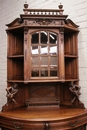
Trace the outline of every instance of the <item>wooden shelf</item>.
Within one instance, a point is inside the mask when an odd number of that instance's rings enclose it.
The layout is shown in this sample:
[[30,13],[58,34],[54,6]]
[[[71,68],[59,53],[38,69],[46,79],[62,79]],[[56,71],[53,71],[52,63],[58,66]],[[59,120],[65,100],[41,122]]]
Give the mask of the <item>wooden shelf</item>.
[[78,56],[74,55],[65,55],[67,54],[63,55],[66,57],[64,58],[78,58]]
[[71,81],[75,82],[73,81],[79,81],[79,79],[65,79],[65,82],[73,82]]
[[20,83],[33,83],[38,82],[36,83],[41,82],[39,83],[48,82],[69,82],[74,81],[72,82],[77,81],[79,81],[79,79],[66,79],[64,80],[30,80],[26,81],[22,80],[7,80],[7,82]]
[[23,58],[25,56],[23,55],[13,55],[11,56],[6,57],[8,58]]

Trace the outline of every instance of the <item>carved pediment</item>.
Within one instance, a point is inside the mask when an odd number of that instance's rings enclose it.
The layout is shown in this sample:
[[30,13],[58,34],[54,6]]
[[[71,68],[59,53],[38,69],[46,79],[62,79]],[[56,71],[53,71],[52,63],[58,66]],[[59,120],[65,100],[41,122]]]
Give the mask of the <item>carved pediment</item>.
[[9,27],[14,27],[19,26],[21,22],[22,22],[20,18],[16,18],[15,20],[8,24],[5,25]]
[[78,28],[79,26],[75,24],[72,20],[68,19],[66,19],[65,22],[65,24],[67,27]]

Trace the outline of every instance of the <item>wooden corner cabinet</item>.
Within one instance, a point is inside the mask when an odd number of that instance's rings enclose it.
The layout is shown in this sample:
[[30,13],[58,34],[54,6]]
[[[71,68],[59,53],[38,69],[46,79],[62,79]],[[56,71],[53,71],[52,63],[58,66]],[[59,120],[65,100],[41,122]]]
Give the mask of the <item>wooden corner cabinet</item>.
[[66,18],[69,16],[63,14],[63,5],[59,4],[59,9],[29,9],[27,4],[25,2],[23,12],[25,13],[20,15],[20,18],[17,18],[9,24],[7,24],[8,27],[6,31],[8,36],[7,59],[7,85],[6,89],[7,93],[6,95],[7,99],[7,103],[2,107],[2,111],[0,113],[0,126],[2,130],[61,130],[86,130],[87,116],[87,110],[84,105],[79,99],[80,93],[79,79],[78,68],[78,32],[79,34],[78,26],[71,20]]

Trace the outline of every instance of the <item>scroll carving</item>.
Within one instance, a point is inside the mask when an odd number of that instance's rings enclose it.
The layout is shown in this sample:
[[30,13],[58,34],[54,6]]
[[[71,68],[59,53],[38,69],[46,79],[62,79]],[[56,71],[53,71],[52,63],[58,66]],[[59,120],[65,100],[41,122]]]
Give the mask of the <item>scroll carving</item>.
[[60,21],[56,20],[43,19],[42,19],[37,19],[39,20],[30,20],[28,21],[28,25],[34,26],[35,24],[35,26],[40,25],[40,26],[45,25],[43,26],[48,25],[53,25],[58,26],[56,25],[60,25],[64,24]]
[[29,20],[28,23],[30,25],[34,25],[35,24],[36,25],[37,24],[35,20]]
[[41,25],[47,25],[51,23],[52,21],[53,20],[45,19],[40,19],[36,20],[36,24],[37,23]]

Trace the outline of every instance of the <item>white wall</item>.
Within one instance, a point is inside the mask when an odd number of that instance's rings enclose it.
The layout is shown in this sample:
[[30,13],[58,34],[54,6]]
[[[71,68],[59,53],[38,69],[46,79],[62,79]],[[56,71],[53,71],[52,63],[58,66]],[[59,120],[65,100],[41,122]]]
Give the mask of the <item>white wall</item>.
[[79,77],[80,81],[79,83],[82,88],[81,89],[81,93],[82,93],[80,97],[81,101],[85,104],[85,107],[87,107],[87,71],[87,0],[4,0],[0,0],[0,110],[3,104],[4,105],[6,102],[6,93],[5,89],[7,85],[6,81],[7,79],[7,38],[5,30],[6,28],[5,24],[9,23],[16,18],[20,16],[19,15],[23,13],[23,4],[27,1],[28,5],[29,3],[29,8],[48,8],[57,9],[59,4],[62,3],[64,7],[64,14],[68,14],[70,19],[71,19],[77,24],[80,26],[79,29],[80,31],[78,39],[79,43],[78,45],[79,59]]

